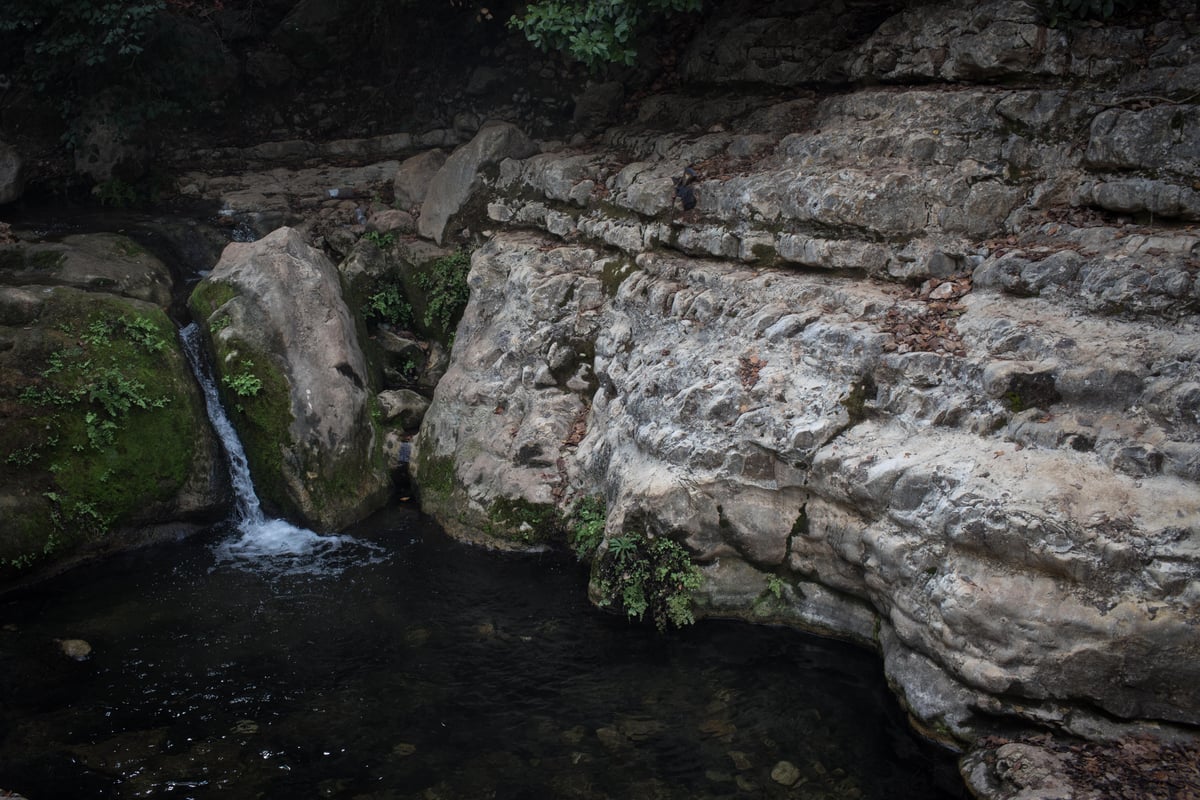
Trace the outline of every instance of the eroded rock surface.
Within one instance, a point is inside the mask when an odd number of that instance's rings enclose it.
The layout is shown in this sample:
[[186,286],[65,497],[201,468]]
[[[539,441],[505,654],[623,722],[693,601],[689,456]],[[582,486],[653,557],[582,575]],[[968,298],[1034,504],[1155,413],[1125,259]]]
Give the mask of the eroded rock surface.
[[[504,235],[475,255],[472,303],[419,440],[417,462],[428,477],[447,459],[453,479],[433,488],[427,507],[461,533],[495,530],[499,499],[553,507],[583,493],[608,497],[610,534],[637,526],[683,539],[706,569],[706,605],[714,613],[755,615],[769,576],[782,569],[789,577],[787,600],[768,614],[880,643],[892,678],[919,719],[969,736],[980,713],[1009,713],[1084,731],[1108,725],[1093,707],[1117,717],[1200,723],[1195,663],[1200,492],[1186,455],[1196,446],[1197,423],[1171,393],[1196,380],[1200,331],[1069,313],[1036,297],[1018,301],[984,290],[966,296],[956,321],[963,355],[889,351],[888,311],[920,303],[887,284],[646,254],[631,262],[582,247],[554,247],[535,235]],[[564,444],[581,418],[588,431],[577,444]],[[1038,374],[1063,389],[1037,396]],[[955,691],[923,692],[934,677]],[[1184,370],[1164,384],[1153,372]]]
[[[1004,718],[1093,738],[1117,737],[1142,724],[1187,735],[1200,721],[1195,664],[1200,651],[1200,238],[1189,223],[1196,218],[1195,97],[1121,94],[1159,79],[1174,92],[1197,36],[1184,26],[1051,29],[1028,2],[988,2],[970,10],[929,6],[900,13],[834,53],[787,51],[774,34],[797,25],[786,13],[752,25],[721,17],[696,41],[691,69],[708,53],[721,53],[724,75],[787,84],[792,73],[900,84],[771,97],[752,94],[660,95],[643,101],[638,123],[607,130],[598,143],[505,160],[478,184],[495,234],[474,256],[469,307],[413,454],[425,506],[458,535],[499,546],[526,546],[539,538],[539,520],[565,513],[585,494],[607,499],[607,539],[634,529],[684,542],[706,576],[698,601],[708,613],[787,622],[869,641],[882,651],[890,680],[919,724],[936,736],[972,742]],[[681,208],[680,182],[695,194],[695,208]]]

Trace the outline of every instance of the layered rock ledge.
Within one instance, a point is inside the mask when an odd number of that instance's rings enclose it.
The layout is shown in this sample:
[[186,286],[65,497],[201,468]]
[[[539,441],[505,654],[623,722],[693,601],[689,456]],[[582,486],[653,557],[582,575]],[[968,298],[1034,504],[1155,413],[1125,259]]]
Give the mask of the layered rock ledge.
[[[1014,724],[1107,741],[1141,730],[1187,741],[1200,723],[1196,668],[1200,642],[1200,253],[1196,98],[1184,92],[1196,38],[1187,27],[1049,30],[1029,3],[998,2],[901,14],[820,64],[772,50],[818,79],[921,83],[766,96],[734,91],[649,98],[636,124],[607,130],[598,141],[505,160],[462,181],[480,189],[447,218],[447,233],[487,241],[473,256],[471,301],[413,454],[424,506],[457,535],[496,546],[524,546],[547,515],[568,514],[580,497],[599,494],[608,502],[607,541],[633,529],[683,542],[704,571],[699,603],[705,613],[795,624],[868,642],[880,650],[891,682],[919,725],[938,738],[969,743]],[[754,61],[778,24],[740,28],[731,17],[696,40],[689,70],[714,51],[730,61],[721,81],[797,82]],[[1008,796],[992,756],[967,769],[972,785],[991,796]]]

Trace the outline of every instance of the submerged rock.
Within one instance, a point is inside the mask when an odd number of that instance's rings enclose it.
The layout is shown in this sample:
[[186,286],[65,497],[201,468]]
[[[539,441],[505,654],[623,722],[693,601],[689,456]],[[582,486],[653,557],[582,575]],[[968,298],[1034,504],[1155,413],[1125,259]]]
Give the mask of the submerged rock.
[[92,647],[87,641],[80,639],[59,639],[55,640],[62,654],[76,661],[85,661],[91,658],[92,651]]

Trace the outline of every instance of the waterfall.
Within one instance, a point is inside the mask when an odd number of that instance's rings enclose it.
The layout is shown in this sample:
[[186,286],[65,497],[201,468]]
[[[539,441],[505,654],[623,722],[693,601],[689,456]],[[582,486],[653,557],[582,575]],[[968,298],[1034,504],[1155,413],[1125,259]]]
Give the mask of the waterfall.
[[237,537],[220,542],[214,549],[219,564],[229,563],[256,571],[277,574],[319,573],[323,574],[338,573],[355,561],[375,560],[382,551],[374,545],[343,535],[321,535],[281,519],[269,518],[263,513],[253,482],[244,448],[220,400],[215,379],[201,348],[199,326],[193,322],[181,329],[179,334],[184,351],[203,393],[207,414],[226,454],[234,497],[234,515],[232,521]]

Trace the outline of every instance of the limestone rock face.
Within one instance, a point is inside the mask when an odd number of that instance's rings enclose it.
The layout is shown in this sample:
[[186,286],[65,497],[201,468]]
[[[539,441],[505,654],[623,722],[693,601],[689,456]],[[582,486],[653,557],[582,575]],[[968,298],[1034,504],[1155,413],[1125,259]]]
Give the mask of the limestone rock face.
[[[242,437],[262,497],[318,530],[337,529],[365,516],[387,498],[388,480],[380,454],[380,442],[369,410],[365,363],[351,315],[343,302],[337,269],[324,255],[307,244],[294,229],[283,228],[254,243],[232,243],[190,299],[194,314],[205,320],[218,356],[217,369],[229,390],[227,401],[242,411],[231,416]],[[239,375],[245,392],[236,391]],[[251,391],[254,380],[261,382],[258,391]]]
[[872,641],[883,650],[889,676],[915,715],[927,724],[966,737],[986,727],[986,714],[1014,715],[1084,731],[1117,718],[1200,723],[1198,607],[1200,500],[1194,454],[1200,423],[1181,393],[1198,384],[1200,333],[1194,326],[1087,317],[1036,297],[1018,301],[986,289],[964,295],[957,320],[958,354],[895,351],[890,319],[940,301],[912,298],[876,283],[645,253],[632,261],[577,245],[552,249],[532,234],[504,234],[476,254],[470,279],[472,300],[457,336],[451,369],[439,385],[415,448],[417,477],[428,482],[424,506],[462,536],[497,529],[501,500],[564,510],[575,495],[599,493],[608,498],[610,536],[634,526],[684,540],[706,572],[705,604],[713,614],[748,614],[779,569],[789,576],[788,589],[770,616]]

